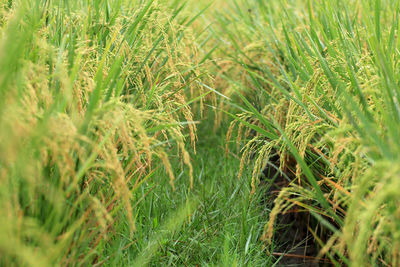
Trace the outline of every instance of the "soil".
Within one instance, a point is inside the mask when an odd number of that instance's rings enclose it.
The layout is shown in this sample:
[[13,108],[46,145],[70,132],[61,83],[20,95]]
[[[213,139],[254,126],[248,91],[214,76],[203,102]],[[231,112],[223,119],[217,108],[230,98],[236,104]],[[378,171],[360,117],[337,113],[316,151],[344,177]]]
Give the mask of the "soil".
[[[334,266],[328,259],[317,259],[320,248],[310,232],[308,230],[308,226],[316,223],[314,218],[307,212],[297,212],[298,208],[295,207],[287,213],[278,215],[275,225],[276,226],[274,240],[279,245],[272,253],[277,260],[276,266],[307,266],[311,267],[324,266]],[[293,178],[294,180],[293,172],[289,169],[282,174],[279,170],[280,158],[278,154],[274,154],[269,160],[268,164],[263,171],[262,184],[268,187],[266,194],[266,203],[273,203],[282,188],[286,187]]]

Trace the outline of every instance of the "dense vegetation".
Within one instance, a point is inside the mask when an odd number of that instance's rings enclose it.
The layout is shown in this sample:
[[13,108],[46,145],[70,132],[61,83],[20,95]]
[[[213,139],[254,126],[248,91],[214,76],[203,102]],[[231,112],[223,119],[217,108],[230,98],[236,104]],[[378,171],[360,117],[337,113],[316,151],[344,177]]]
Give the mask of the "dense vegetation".
[[[290,0],[269,1],[247,0],[186,2],[167,0],[92,0],[88,1],[20,0],[0,0],[0,266],[105,265],[117,266],[166,265],[270,266],[281,263],[291,252],[281,250],[279,215],[295,212],[308,215],[307,229],[320,251],[313,259],[323,257],[336,266],[400,266],[400,79],[399,1],[381,0],[340,0],[334,1]],[[283,179],[276,197],[271,197],[271,188],[278,176]],[[271,167],[276,170],[273,175],[265,171]]]

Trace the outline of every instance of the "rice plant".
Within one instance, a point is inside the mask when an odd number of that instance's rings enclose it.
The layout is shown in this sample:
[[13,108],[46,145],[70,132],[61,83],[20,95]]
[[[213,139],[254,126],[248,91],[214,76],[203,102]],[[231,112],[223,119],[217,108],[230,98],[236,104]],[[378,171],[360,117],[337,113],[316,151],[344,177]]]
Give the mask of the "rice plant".
[[[51,0],[2,0],[0,8],[0,266],[103,265],[122,266],[169,265],[268,266],[283,264],[287,257],[308,258],[337,266],[400,266],[400,165],[399,51],[400,43],[398,38],[400,2],[385,0],[347,0],[325,1],[303,0],[232,0],[226,1],[120,0],[61,1]],[[287,226],[279,223],[281,214],[294,214],[307,217],[305,228],[318,246],[317,255],[299,255],[280,250],[279,235]],[[276,188],[277,178],[282,180]]]
[[[233,5],[231,15],[221,14],[221,25],[233,52],[229,55],[247,74],[241,79],[227,78],[242,100],[240,115],[231,114],[240,126],[250,129],[247,136],[252,138],[243,149],[242,166],[250,162],[256,150],[257,156],[253,173],[253,186],[255,190],[262,169],[267,165],[272,154],[277,153],[280,159],[279,169],[289,179],[287,188],[283,189],[277,199],[262,239],[269,243],[274,233],[274,220],[279,212],[287,212],[296,206],[311,213],[320,222],[311,231],[322,247],[320,254],[327,254],[336,265],[348,264],[354,266],[398,266],[400,254],[398,234],[400,230],[398,223],[399,176],[398,169],[399,142],[397,137],[399,132],[398,109],[398,44],[397,33],[399,25],[398,15],[399,1],[288,1],[264,2],[241,1],[238,5]],[[330,239],[323,243],[319,234],[321,227],[330,232]]]
[[131,237],[135,231],[134,193],[153,173],[155,159],[161,161],[172,187],[174,186],[174,175],[166,147],[176,146],[183,165],[187,167],[192,181],[192,164],[187,149],[190,144],[194,149],[196,140],[196,128],[187,98],[190,91],[201,87],[195,81],[202,74],[198,62],[192,58],[196,51],[191,33],[185,27],[189,19],[176,18],[183,7],[177,2],[171,5],[148,1],[5,1],[1,1],[0,80],[1,95],[0,110],[0,168],[1,172],[0,217],[0,247],[2,264],[42,266],[58,265],[96,264],[101,256],[102,247],[115,235],[116,220],[127,222]]

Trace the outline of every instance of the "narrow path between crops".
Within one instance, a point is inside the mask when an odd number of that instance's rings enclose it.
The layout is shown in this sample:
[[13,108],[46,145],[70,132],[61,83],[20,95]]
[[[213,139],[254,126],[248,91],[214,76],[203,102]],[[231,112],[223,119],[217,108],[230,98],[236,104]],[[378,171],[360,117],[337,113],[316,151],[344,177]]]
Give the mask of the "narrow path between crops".
[[[162,173],[155,175],[154,183],[145,184],[142,193],[146,196],[140,204],[140,214],[148,214],[139,219],[142,227],[142,235],[138,240],[142,241],[132,255],[138,255],[148,254],[149,259],[145,262],[151,265],[173,264],[177,266],[191,266],[211,264],[222,266],[246,265],[259,266],[271,266],[275,263],[279,266],[321,266],[323,261],[315,264],[314,260],[318,253],[316,244],[311,242],[310,234],[307,230],[308,217],[300,213],[290,213],[278,217],[272,248],[266,248],[260,238],[263,233],[278,190],[282,183],[282,177],[278,176],[273,186],[269,177],[273,177],[272,173],[262,178],[262,182],[255,195],[251,195],[251,166],[247,166],[240,180],[237,176],[241,158],[235,153],[236,149],[235,137],[230,145],[232,151],[225,157],[226,134],[229,124],[228,120],[214,133],[212,119],[207,119],[198,125],[198,131],[197,154],[192,154],[194,173],[194,188],[189,190],[189,178],[186,169],[179,168],[180,159],[176,158],[172,165],[176,167],[175,172],[176,176],[175,185],[177,190],[173,193]],[[171,221],[171,213],[178,218],[180,208],[193,201],[197,201],[197,207],[191,212],[190,218],[184,222],[180,228],[173,229],[172,234],[160,237],[163,227],[159,222]],[[155,239],[159,242],[157,253],[148,248],[150,241]],[[176,225],[181,223],[176,221]]]
[[[180,158],[172,159],[171,165],[175,167],[174,171],[176,176],[175,183],[176,190],[173,192],[163,169],[154,175],[151,181],[143,185],[142,191],[136,198],[143,199],[138,206],[140,212],[137,221],[137,243],[129,249],[128,258],[120,258],[120,264],[128,264],[137,259],[137,255],[147,255],[146,263],[155,266],[167,265],[178,266],[201,266],[206,265],[231,266],[239,265],[268,266],[273,265],[273,258],[266,253],[260,238],[268,218],[269,209],[262,201],[264,194],[263,190],[258,191],[255,195],[251,195],[251,169],[247,170],[239,181],[237,175],[241,159],[233,151],[237,144],[232,144],[232,153],[226,158],[225,153],[225,137],[229,122],[225,122],[215,133],[213,129],[213,121],[211,117],[198,125],[197,155],[191,154],[194,171],[194,188],[189,191],[189,177],[187,168],[180,169]],[[179,210],[189,203],[196,202],[196,207],[182,223],[178,222]],[[166,221],[170,221],[174,225],[178,225],[169,233],[165,234],[164,227]],[[177,154],[173,151],[166,151],[171,155]],[[151,244],[152,242],[157,244],[157,249]]]

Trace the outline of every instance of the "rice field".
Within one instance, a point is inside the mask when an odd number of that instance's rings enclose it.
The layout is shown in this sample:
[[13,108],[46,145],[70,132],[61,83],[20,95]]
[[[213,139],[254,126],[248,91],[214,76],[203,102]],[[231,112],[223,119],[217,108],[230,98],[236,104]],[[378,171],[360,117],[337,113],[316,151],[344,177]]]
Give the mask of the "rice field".
[[0,0],[0,266],[400,266],[400,41],[398,37],[400,6],[399,0],[348,0],[326,1],[304,0],[215,0],[187,1],[165,0],[91,0],[83,1],[39,0]]

